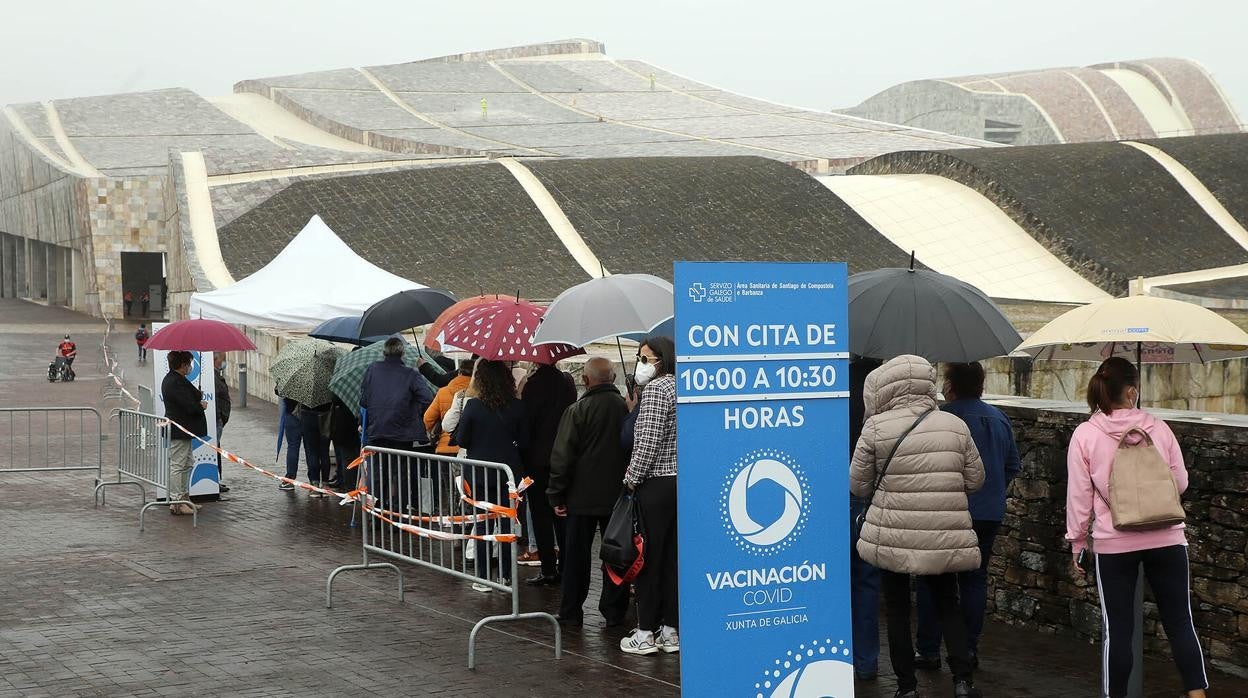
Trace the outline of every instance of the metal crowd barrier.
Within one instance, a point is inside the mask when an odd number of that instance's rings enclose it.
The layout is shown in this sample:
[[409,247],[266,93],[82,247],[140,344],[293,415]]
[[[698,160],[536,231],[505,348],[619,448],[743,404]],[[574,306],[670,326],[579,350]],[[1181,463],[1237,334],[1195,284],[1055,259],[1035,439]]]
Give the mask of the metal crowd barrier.
[[[555,631],[555,659],[561,658],[561,629],[555,617],[547,612],[520,612],[515,539],[507,542],[481,541],[462,538],[466,534],[489,536],[519,534],[516,520],[505,516],[490,517],[486,511],[466,503],[455,486],[457,476],[464,478],[475,500],[513,508],[519,503],[509,498],[516,485],[511,469],[503,464],[381,448],[366,447],[374,453],[359,466],[359,476],[368,489],[361,497],[362,521],[362,563],[337,567],[329,574],[326,587],[326,607],[332,608],[334,579],[344,571],[392,568],[399,577],[399,599],[404,597],[403,571],[395,564],[374,559],[381,558],[414,565],[511,595],[511,614],[489,616],[477,622],[469,635],[467,666],[475,669],[475,645],[478,632],[488,624],[510,620],[549,619]],[[467,545],[475,546],[475,560],[467,560],[464,552]]]
[[[151,414],[121,408],[112,414],[118,419],[118,476],[115,482],[99,482],[94,491],[96,504],[106,504],[107,487],[122,485],[135,486],[139,488],[143,501],[139,519],[140,531],[144,531],[145,515],[149,508],[183,503],[191,505],[193,526],[197,526],[197,515],[193,503],[186,499],[176,500],[169,499],[170,455],[170,436],[171,426],[166,418]],[[148,502],[145,484],[155,487],[158,493],[164,492],[167,500]]]
[[96,484],[102,481],[103,455],[103,436],[101,415],[93,407],[0,407],[0,472],[96,471]]

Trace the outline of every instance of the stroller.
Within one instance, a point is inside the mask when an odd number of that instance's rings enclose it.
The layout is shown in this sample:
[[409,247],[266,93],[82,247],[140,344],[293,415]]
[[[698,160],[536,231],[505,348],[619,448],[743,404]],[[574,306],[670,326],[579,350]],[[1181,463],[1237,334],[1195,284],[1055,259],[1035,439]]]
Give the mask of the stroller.
[[48,378],[49,382],[68,382],[73,380],[74,376],[65,357],[61,356],[56,356],[54,360],[48,367]]

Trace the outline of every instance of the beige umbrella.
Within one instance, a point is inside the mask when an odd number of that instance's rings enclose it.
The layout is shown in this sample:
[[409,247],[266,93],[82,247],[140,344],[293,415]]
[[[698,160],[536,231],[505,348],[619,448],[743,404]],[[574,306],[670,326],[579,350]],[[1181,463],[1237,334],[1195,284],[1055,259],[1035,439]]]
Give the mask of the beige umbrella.
[[1027,353],[1036,359],[1049,359],[1099,362],[1112,356],[1121,356],[1137,363],[1204,363],[1248,356],[1248,333],[1210,310],[1187,302],[1149,296],[1132,296],[1082,306],[1061,315],[1027,338],[1015,351]]

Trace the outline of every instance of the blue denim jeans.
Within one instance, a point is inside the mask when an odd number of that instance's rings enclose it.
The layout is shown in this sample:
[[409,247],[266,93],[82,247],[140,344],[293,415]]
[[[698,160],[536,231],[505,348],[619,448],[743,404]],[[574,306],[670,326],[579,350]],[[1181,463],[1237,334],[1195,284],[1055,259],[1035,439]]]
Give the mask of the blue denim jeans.
[[[972,525],[978,539],[982,562],[978,569],[957,574],[961,608],[967,633],[968,649],[971,656],[977,656],[979,639],[983,629],[986,603],[988,567],[991,560],[994,539],[1000,527],[1000,521],[975,520]],[[939,656],[942,637],[937,609],[927,585],[919,584],[916,591],[918,624],[916,647],[918,653],[928,656]]]
[[878,672],[878,662],[880,651],[879,622],[879,602],[881,587],[880,570],[860,559],[856,549],[853,521],[867,507],[867,501],[851,496],[850,507],[850,543],[851,599],[853,662],[855,672],[859,674],[872,674]]

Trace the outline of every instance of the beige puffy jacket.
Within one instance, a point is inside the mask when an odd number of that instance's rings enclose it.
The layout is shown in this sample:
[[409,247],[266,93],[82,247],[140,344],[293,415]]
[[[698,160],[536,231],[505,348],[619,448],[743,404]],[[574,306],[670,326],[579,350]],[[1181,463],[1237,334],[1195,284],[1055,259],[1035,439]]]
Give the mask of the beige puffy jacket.
[[[957,416],[935,410],[902,441],[873,499],[856,548],[862,560],[887,571],[917,575],[929,575],[974,570],[980,565],[980,554],[968,507],[968,494],[977,491],[984,482],[984,467],[965,423]],[[850,466],[850,486],[854,496],[869,497],[878,472],[899,438],[923,412],[936,409],[936,370],[927,360],[916,356],[900,356],[885,363],[867,377],[864,392],[866,420]]]

